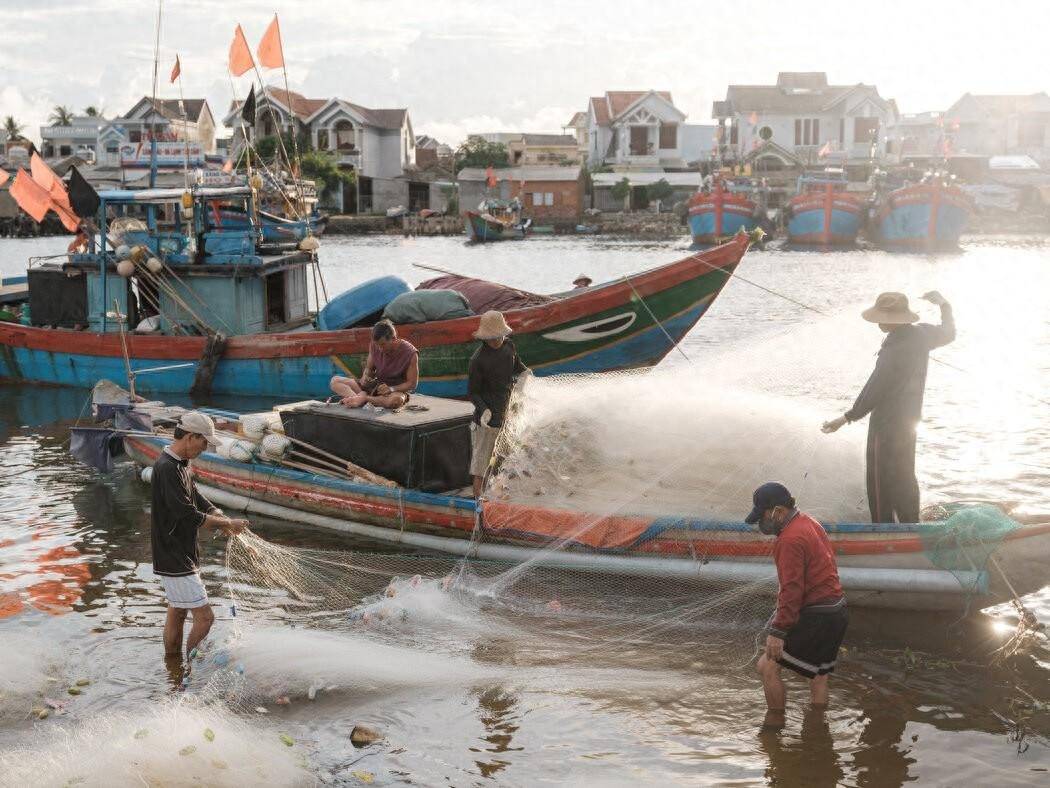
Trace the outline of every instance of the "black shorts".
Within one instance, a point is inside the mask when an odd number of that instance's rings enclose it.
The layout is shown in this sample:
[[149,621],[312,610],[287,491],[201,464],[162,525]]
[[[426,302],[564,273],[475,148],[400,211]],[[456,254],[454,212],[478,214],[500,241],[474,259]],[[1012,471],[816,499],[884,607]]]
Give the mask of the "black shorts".
[[791,628],[786,637],[782,656],[777,662],[810,679],[834,671],[839,650],[848,625],[848,611],[844,597],[836,602],[809,606],[802,609],[798,622]]

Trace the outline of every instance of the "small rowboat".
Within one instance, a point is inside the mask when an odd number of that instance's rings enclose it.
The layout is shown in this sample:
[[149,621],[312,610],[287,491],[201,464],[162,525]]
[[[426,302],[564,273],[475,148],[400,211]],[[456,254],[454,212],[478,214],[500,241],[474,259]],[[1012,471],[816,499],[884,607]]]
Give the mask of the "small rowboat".
[[[771,560],[772,540],[741,522],[718,522],[696,518],[643,516],[626,513],[608,516],[493,500],[479,504],[469,497],[374,484],[257,461],[242,463],[207,452],[193,461],[194,475],[203,493],[219,506],[409,547],[494,561],[531,562],[562,569],[715,584],[758,582],[775,578]],[[825,523],[837,556],[840,576],[851,605],[920,610],[974,610],[1041,589],[1050,579],[1050,524],[1018,526],[983,548],[992,558],[961,570],[947,569],[930,548],[946,530],[945,522],[914,524]],[[124,438],[125,451],[137,464],[152,465],[168,440],[160,435],[136,434]],[[474,532],[480,518],[480,540]]]
[[488,213],[480,213],[476,211],[466,211],[465,216],[465,225],[468,238],[475,242],[484,242],[506,240],[521,240],[525,238],[529,228],[528,220],[524,222],[507,220],[502,220]]

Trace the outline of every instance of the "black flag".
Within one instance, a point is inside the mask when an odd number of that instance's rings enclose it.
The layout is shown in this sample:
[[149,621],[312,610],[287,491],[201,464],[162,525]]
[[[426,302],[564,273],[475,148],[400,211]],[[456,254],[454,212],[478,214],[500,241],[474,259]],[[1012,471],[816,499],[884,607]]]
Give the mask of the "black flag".
[[256,116],[256,102],[254,90],[253,85],[242,107],[241,116],[245,123],[254,127]]
[[72,166],[70,175],[68,191],[70,204],[74,212],[82,219],[93,218],[98,212],[100,205],[100,199],[96,191],[80,173],[76,167]]

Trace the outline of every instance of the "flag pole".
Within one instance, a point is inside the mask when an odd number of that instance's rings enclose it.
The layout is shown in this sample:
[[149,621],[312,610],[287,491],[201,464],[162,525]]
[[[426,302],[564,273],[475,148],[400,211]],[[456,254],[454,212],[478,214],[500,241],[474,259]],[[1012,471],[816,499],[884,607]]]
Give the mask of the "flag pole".
[[[266,99],[266,106],[276,127],[279,151],[291,171],[291,162],[284,144],[283,135],[280,122],[272,105],[269,95],[266,91],[258,65],[253,57],[253,67],[259,82],[261,95]],[[277,186],[285,203],[291,204],[284,192],[284,186],[282,181],[277,181],[275,185]],[[292,126],[292,136],[295,137],[295,112],[289,105],[288,109]],[[286,99],[290,105],[291,101],[288,97],[286,88]],[[294,211],[298,212],[296,206],[292,205]],[[281,175],[278,169],[277,176]]]
[[184,186],[187,191],[189,190],[188,172],[188,120],[184,98],[183,87],[181,76],[181,62],[177,54],[176,61],[179,67],[177,76],[180,106],[183,122],[184,150]]
[[[295,186],[300,215],[306,218],[306,229],[307,235],[312,234],[309,218],[306,214],[305,199],[302,185],[301,170],[301,159],[293,121],[293,132],[292,136],[293,152],[295,159],[295,167],[292,171],[293,181]],[[281,35],[278,15],[275,10],[274,18],[281,50],[282,74],[287,96],[290,92],[287,74],[286,61],[283,50],[283,36]]]

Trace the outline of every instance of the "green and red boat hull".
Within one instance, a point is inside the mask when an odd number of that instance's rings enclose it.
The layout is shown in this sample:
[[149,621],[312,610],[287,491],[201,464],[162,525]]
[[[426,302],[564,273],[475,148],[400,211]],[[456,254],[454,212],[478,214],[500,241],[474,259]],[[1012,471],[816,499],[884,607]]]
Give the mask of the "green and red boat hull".
[[[725,244],[660,267],[575,293],[551,302],[506,312],[520,357],[538,375],[599,372],[644,367],[658,363],[689,332],[719,294],[748,247],[748,238],[742,235]],[[370,342],[370,328],[348,330],[231,336],[213,377],[212,394],[302,399],[325,394],[331,375],[361,373]],[[127,377],[120,334],[31,327],[0,322],[0,379],[91,388],[99,379],[123,380]],[[478,316],[399,326],[398,333],[420,350],[420,392],[440,396],[465,396],[468,362],[478,343],[473,337],[479,320]],[[139,394],[188,393],[205,346],[204,337],[128,335],[127,345],[131,368],[138,370],[172,367],[140,375],[135,383]]]

